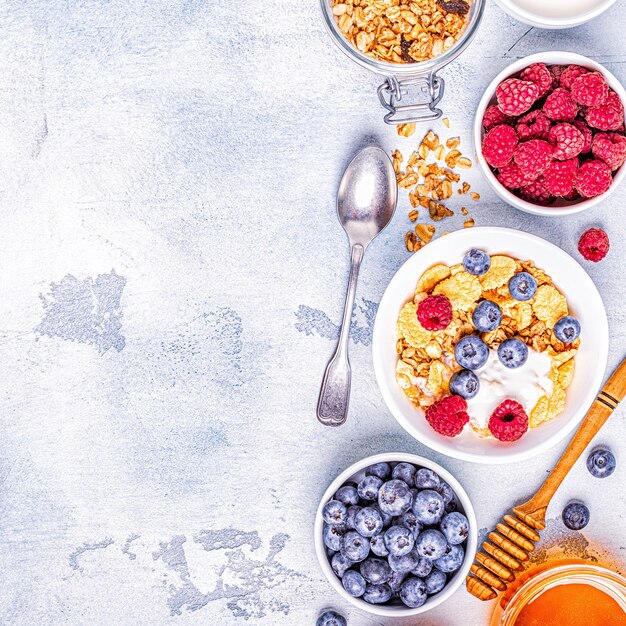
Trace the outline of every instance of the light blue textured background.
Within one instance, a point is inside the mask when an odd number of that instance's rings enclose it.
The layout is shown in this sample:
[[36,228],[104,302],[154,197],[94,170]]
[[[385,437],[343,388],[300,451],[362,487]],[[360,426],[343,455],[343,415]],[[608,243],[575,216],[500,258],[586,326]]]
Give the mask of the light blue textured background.
[[[402,248],[408,202],[404,194],[392,225],[368,251],[362,271],[352,345],[353,397],[348,425],[337,431],[320,426],[313,415],[323,368],[334,346],[347,272],[347,245],[334,216],[334,196],[344,166],[359,146],[373,140],[408,154],[419,138],[403,139],[383,123],[375,92],[377,78],[351,63],[328,40],[316,1],[194,2],[15,0],[0,4],[0,265],[2,292],[0,303],[1,422],[0,459],[0,624],[134,624],[307,625],[328,604],[343,609],[357,626],[382,623],[343,604],[323,578],[314,555],[311,533],[315,509],[327,484],[341,469],[370,453],[397,450],[428,454],[458,476],[474,500],[481,529],[491,527],[512,502],[537,487],[563,446],[529,462],[497,468],[460,463],[429,452],[404,433],[384,407],[374,380],[369,343],[377,304],[389,279],[409,254]],[[512,60],[548,48],[571,50],[595,57],[626,83],[622,2],[591,24],[567,32],[541,32],[511,20],[490,0],[478,37],[465,54],[443,72],[448,86],[443,106],[469,153],[472,114],[485,85]],[[618,454],[619,471],[601,485],[577,466],[550,508],[546,545],[560,541],[570,554],[594,556],[608,550],[622,566],[626,563],[624,536],[625,425],[619,412],[600,435]],[[477,225],[506,225],[541,234],[573,254],[579,232],[592,224],[608,229],[614,248],[603,264],[587,267],[607,303],[612,339],[609,367],[614,367],[624,354],[624,187],[592,212],[558,221],[527,216],[500,203],[476,173],[471,174],[483,198],[470,206]],[[481,625],[490,609],[462,591],[419,622],[425,626]],[[584,533],[565,533],[557,517],[565,500],[582,497],[592,509],[592,521]],[[460,213],[440,226],[448,231],[462,226]]]

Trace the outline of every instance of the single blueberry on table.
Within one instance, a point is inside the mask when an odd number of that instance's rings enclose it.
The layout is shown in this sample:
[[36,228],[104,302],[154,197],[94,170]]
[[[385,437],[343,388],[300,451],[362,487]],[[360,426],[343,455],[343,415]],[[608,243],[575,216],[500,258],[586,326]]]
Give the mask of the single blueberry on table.
[[423,578],[427,576],[431,571],[433,567],[433,563],[430,559],[421,557],[419,560],[418,565],[410,572],[414,575]]
[[535,294],[537,290],[537,282],[533,276],[527,272],[520,272],[513,275],[509,281],[508,285],[510,294],[513,298],[519,301],[526,301],[531,299]]
[[362,508],[361,506],[355,505],[354,506],[350,506],[347,510],[346,520],[345,524],[348,529],[355,530],[355,519],[356,515]]
[[390,554],[388,557],[388,562],[392,570],[397,572],[406,574],[416,567],[418,565],[420,556],[414,548],[412,551],[405,555],[400,557]]
[[325,546],[336,552],[340,550],[345,532],[347,531],[347,527],[344,525],[334,525],[324,524],[323,535],[323,541]]
[[334,554],[331,560],[331,566],[335,574],[341,579],[345,573],[354,563],[353,561],[346,557],[340,552]]
[[614,455],[609,449],[602,447],[598,447],[589,454],[586,465],[589,472],[596,478],[604,478],[610,476],[614,471],[616,467],[616,460]]
[[489,270],[491,263],[490,257],[485,251],[474,248],[468,251],[464,256],[462,263],[466,271],[474,275],[483,275]]
[[351,485],[345,485],[340,487],[335,494],[334,499],[340,501],[347,507],[358,504],[359,500],[359,496],[356,487]]
[[395,523],[400,526],[403,526],[409,529],[412,533],[415,538],[423,528],[421,523],[417,519],[415,515],[412,511],[407,511],[395,519]]
[[410,487],[414,487],[414,480],[416,469],[411,463],[401,462],[393,468],[392,475],[392,479],[398,479],[403,481]]
[[373,584],[380,584],[388,581],[391,576],[392,571],[387,561],[379,558],[372,558],[374,557],[365,559],[360,565],[360,573],[367,582]]
[[347,509],[344,503],[337,500],[331,500],[324,505],[322,512],[322,517],[327,524],[335,525],[344,524],[347,516]]
[[347,626],[347,622],[345,618],[338,613],[332,610],[327,610],[318,617],[316,622],[316,626]]
[[460,366],[466,369],[472,370],[476,370],[484,366],[487,361],[489,354],[489,348],[477,335],[466,335],[459,340],[455,347],[455,359]]
[[370,543],[368,538],[363,537],[357,532],[353,530],[345,532],[342,543],[340,553],[353,562],[359,562],[363,560],[368,556],[370,549]]
[[408,486],[403,480],[393,479],[383,484],[380,489],[378,495],[378,505],[382,512],[395,516],[400,515],[410,509],[413,501],[413,496]]
[[426,602],[427,596],[427,590],[425,582],[422,579],[413,577],[409,577],[402,583],[400,590],[400,599],[405,605],[411,608],[416,608],[421,606]]
[[432,595],[437,593],[442,590],[445,586],[447,581],[447,575],[438,569],[434,569],[425,579],[426,586],[428,595]]
[[469,522],[465,515],[459,512],[451,512],[445,516],[441,522],[440,527],[441,531],[446,538],[449,544],[456,545],[463,543],[467,539],[469,532]]
[[442,556],[446,553],[446,549],[448,545],[444,535],[439,531],[435,529],[425,529],[418,537],[415,543],[416,551],[420,557],[427,558],[434,561]]
[[390,587],[387,583],[382,583],[377,585],[367,584],[365,593],[362,597],[367,602],[371,604],[381,604],[386,602],[392,597],[392,591]]
[[364,507],[355,516],[355,530],[363,537],[372,537],[379,534],[383,529],[383,520],[378,510],[372,507]]
[[445,573],[451,573],[457,570],[461,567],[465,556],[465,552],[462,546],[458,545],[452,545],[448,544],[445,549],[444,554],[438,558],[434,560],[435,567]]
[[388,556],[389,552],[385,545],[384,538],[384,534],[379,534],[374,536],[370,540],[370,548],[371,552],[377,556],[384,557]]
[[425,525],[430,525],[437,524],[443,517],[445,510],[445,504],[442,496],[436,491],[430,489],[426,489],[418,493],[413,503],[412,510],[418,521]]
[[415,478],[415,486],[419,489],[436,489],[440,484],[440,478],[432,469],[422,468],[417,471]]
[[380,462],[382,463],[377,463],[367,468],[365,472],[366,476],[376,476],[382,480],[386,480],[390,476],[391,470],[389,464],[385,462]]
[[367,476],[359,482],[357,489],[359,496],[364,500],[376,500],[378,497],[379,491],[383,483],[381,479],[375,476]]
[[502,313],[500,308],[495,302],[488,300],[482,300],[477,306],[472,316],[472,320],[476,328],[481,332],[490,332],[498,328],[502,320]]
[[554,333],[557,338],[564,343],[570,343],[576,340],[580,336],[581,328],[579,321],[572,316],[564,316],[557,321],[554,327]]
[[387,583],[390,587],[393,593],[397,593],[399,590],[402,583],[407,576],[406,572],[399,572],[392,570],[392,573]]
[[523,365],[528,360],[528,347],[523,341],[517,338],[511,338],[505,340],[499,345],[497,353],[500,361],[506,368],[514,369]]
[[415,537],[412,531],[403,526],[395,525],[387,529],[384,534],[384,538],[385,544],[391,555],[399,557],[408,554],[413,549],[415,542]]
[[579,530],[585,527],[589,523],[590,515],[590,511],[585,504],[574,502],[570,502],[564,509],[562,513],[562,518],[566,527],[572,530]]
[[477,376],[473,371],[466,369],[462,369],[462,370],[455,372],[451,378],[449,384],[450,391],[452,394],[460,396],[465,399],[470,399],[476,396],[480,388],[480,382]]
[[347,570],[342,579],[342,583],[345,590],[348,594],[354,597],[361,597],[365,591],[366,586],[366,582],[362,575],[355,570]]

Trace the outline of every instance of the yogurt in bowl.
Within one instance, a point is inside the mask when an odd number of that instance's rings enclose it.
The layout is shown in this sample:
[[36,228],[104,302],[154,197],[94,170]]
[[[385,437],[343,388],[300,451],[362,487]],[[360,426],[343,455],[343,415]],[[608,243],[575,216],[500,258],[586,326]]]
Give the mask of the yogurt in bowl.
[[513,17],[523,22],[539,28],[550,29],[557,29],[570,28],[588,22],[607,10],[614,4],[616,0],[497,0],[501,7]]

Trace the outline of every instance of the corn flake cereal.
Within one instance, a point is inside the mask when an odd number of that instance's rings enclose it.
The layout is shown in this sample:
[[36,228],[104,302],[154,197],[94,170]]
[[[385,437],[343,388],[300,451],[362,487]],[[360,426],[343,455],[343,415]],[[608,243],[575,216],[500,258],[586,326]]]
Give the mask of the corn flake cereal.
[[420,278],[417,284],[416,291],[429,293],[435,286],[443,280],[448,278],[450,276],[451,272],[450,268],[446,265],[442,264],[438,264],[425,271]]
[[462,311],[466,311],[480,298],[482,291],[480,283],[477,277],[465,271],[461,271],[453,276],[439,283],[434,289],[434,293],[442,293],[448,297],[453,307]]
[[548,328],[553,328],[557,321],[562,317],[568,314],[568,309],[565,297],[552,285],[543,285],[538,288],[536,293],[532,300],[532,304],[533,310],[537,318],[545,323]]
[[479,278],[483,289],[488,290],[495,289],[506,284],[516,271],[517,266],[515,260],[511,257],[500,255],[491,256],[491,264],[490,268],[484,275]]
[[398,336],[405,339],[409,345],[415,348],[423,348],[428,344],[432,337],[432,333],[422,327],[417,318],[417,305],[411,302],[405,304],[400,314],[398,321]]

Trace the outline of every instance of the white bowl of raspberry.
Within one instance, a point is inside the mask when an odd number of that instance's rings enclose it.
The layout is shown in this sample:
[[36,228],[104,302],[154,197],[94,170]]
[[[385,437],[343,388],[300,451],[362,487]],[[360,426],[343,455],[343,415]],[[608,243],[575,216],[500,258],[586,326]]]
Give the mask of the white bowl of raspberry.
[[[464,461],[486,464],[497,464],[522,461],[550,449],[574,430],[593,402],[604,377],[609,345],[608,324],[603,302],[592,280],[581,266],[562,249],[534,235],[507,228],[479,227],[454,232],[435,240],[410,257],[395,274],[382,297],[375,322],[372,345],[374,370],[381,393],[389,410],[402,427],[418,441],[433,450]],[[574,317],[579,323],[579,344],[573,357],[567,383],[554,377],[555,357],[546,346],[553,345],[551,337],[544,347],[528,348],[528,359],[518,368],[499,367],[492,358],[495,350],[498,361],[500,339],[488,340],[476,322],[472,309],[482,303],[504,295],[509,279],[505,277],[500,291],[482,291],[465,310],[466,316],[460,337],[477,336],[489,343],[489,359],[476,366],[463,364],[458,357],[459,336],[451,326],[451,350],[446,345],[446,330],[430,336],[420,345],[420,328],[413,326],[416,347],[424,345],[423,351],[428,352],[432,338],[443,348],[429,359],[410,355],[418,367],[409,379],[415,390],[424,391],[420,397],[406,393],[402,375],[405,359],[404,349],[398,354],[401,315],[414,301],[417,291],[435,293],[421,281],[442,266],[447,266],[452,277],[459,275],[458,292],[462,298],[474,288],[462,265],[468,252],[475,248],[490,256],[492,268],[496,266],[495,256],[532,262],[540,283],[551,285],[563,295],[566,312],[556,314],[557,298],[546,304],[546,310],[555,310],[555,318],[565,314]],[[464,417],[457,432],[444,432],[428,419],[420,401],[430,394],[437,404],[463,394],[451,387],[451,375],[472,369],[480,381],[477,395],[460,396],[466,407],[451,414],[450,424]],[[528,417],[525,433],[515,440],[500,438],[491,428],[491,418],[509,399],[523,405]],[[534,420],[539,394],[544,393],[553,398],[556,379],[562,391],[559,409],[544,420]],[[430,384],[431,370],[437,360],[434,373],[441,372],[439,391],[435,392]],[[536,366],[540,356],[551,360],[542,374]],[[536,312],[527,323],[532,347]],[[509,326],[504,301],[500,299],[503,313],[499,323]],[[528,334],[519,334],[519,326],[512,337],[530,339]],[[535,294],[542,290],[542,298],[549,290],[540,284]],[[536,311],[534,296],[527,303]],[[429,366],[423,374],[419,371],[421,364]],[[541,376],[546,376],[553,382],[544,384]],[[436,291],[451,294],[445,287]]]
[[551,51],[529,56],[516,61],[495,77],[484,92],[477,109],[473,129],[477,161],[494,191],[509,204],[525,212],[552,217],[559,217],[587,210],[606,199],[626,176],[626,135],[624,131],[624,107],[626,92],[615,76],[594,60],[571,52]]

